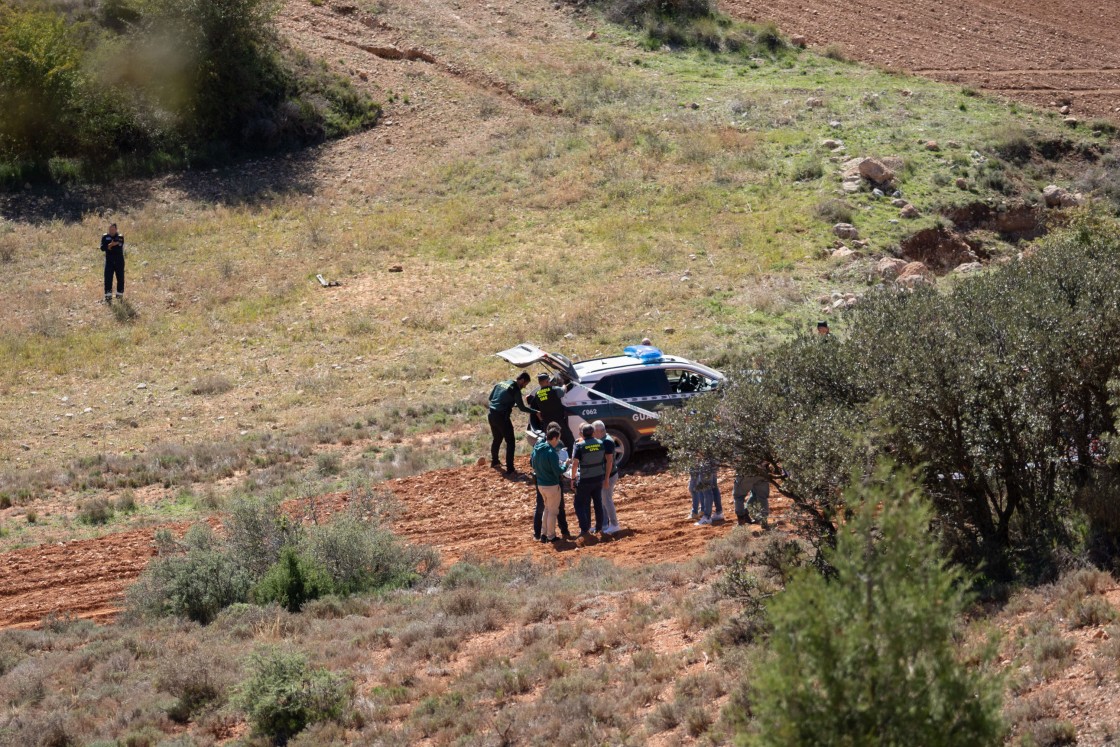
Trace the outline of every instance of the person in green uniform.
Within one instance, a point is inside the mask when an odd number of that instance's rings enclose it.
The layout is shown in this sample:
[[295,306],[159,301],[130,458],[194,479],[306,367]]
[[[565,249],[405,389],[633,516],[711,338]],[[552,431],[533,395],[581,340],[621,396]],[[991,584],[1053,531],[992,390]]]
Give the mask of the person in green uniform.
[[522,399],[521,390],[529,384],[531,378],[528,372],[522,372],[516,379],[499,382],[490,392],[488,419],[492,434],[491,457],[491,467],[500,469],[499,452],[502,441],[506,443],[505,458],[505,471],[507,475],[514,475],[515,434],[511,418],[513,407],[532,415],[535,411],[525,405]]

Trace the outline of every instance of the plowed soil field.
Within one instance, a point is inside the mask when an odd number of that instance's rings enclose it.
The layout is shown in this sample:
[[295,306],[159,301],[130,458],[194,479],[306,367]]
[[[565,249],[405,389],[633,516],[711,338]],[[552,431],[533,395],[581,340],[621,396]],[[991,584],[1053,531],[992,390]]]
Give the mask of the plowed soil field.
[[917,0],[907,3],[885,3],[878,0],[849,0],[839,3],[828,0],[721,0],[721,5],[729,14],[752,21],[774,21],[786,34],[802,34],[814,46],[839,45],[848,58],[992,92],[1043,107],[1069,103],[1073,116],[1120,118],[1120,37],[1117,33],[1119,8],[1116,3],[1087,0]]
[[[616,538],[579,547],[572,541],[547,546],[532,540],[531,524],[535,503],[534,487],[527,478],[508,479],[490,467],[474,466],[430,472],[386,483],[401,507],[392,527],[409,540],[431,545],[440,550],[445,566],[459,559],[515,559],[527,556],[562,567],[588,556],[606,557],[621,565],[634,566],[687,559],[702,552],[709,541],[732,532],[734,521],[697,528],[685,517],[691,506],[685,478],[660,471],[625,474],[614,493],[622,530]],[[105,621],[120,612],[125,588],[134,581],[154,554],[154,527],[87,540],[37,546],[0,554],[0,628],[36,626],[51,613]],[[771,500],[772,519],[782,528],[789,501],[778,496]],[[346,496],[334,495],[317,499],[317,509],[337,510],[345,506]],[[733,517],[730,473],[720,479],[726,514]],[[570,495],[564,497],[573,534],[578,533]],[[178,533],[187,529],[183,524],[167,525]],[[520,458],[518,468],[527,469],[527,458]]]

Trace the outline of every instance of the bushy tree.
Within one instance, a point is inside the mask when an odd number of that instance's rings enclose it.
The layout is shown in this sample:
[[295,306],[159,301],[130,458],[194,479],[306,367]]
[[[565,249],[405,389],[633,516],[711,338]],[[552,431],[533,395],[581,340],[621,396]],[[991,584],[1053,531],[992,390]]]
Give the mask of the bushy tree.
[[342,677],[322,668],[312,669],[302,654],[275,648],[266,648],[253,653],[249,661],[250,676],[241,686],[234,702],[244,710],[255,731],[272,738],[282,744],[311,724],[323,721],[340,719],[345,713],[352,697],[352,686]]
[[852,520],[839,531],[835,549],[825,550],[834,574],[829,578],[811,569],[801,569],[767,608],[773,626],[769,658],[756,672],[751,687],[751,706],[756,719],[752,733],[742,735],[741,742],[757,745],[814,745],[818,747],[860,745],[951,747],[999,744],[1002,736],[1000,684],[984,661],[963,663],[957,649],[961,614],[968,602],[966,577],[944,559],[938,540],[929,530],[932,513],[911,475],[902,470],[892,475],[885,466],[875,471],[869,484],[847,491],[846,503],[857,507]]
[[1109,342],[1120,338],[1120,238],[1117,224],[1091,215],[1046,240],[1030,257],[962,281],[946,294],[925,287],[910,292],[886,287],[869,295],[850,317],[845,338],[802,337],[778,348],[767,361],[764,372],[733,371],[727,386],[690,404],[690,410],[664,417],[659,431],[677,460],[700,452],[734,468],[764,459],[780,465],[790,474],[782,486],[807,518],[806,525],[827,542],[844,510],[840,495],[850,474],[865,475],[878,454],[889,454],[909,466],[927,465],[924,482],[946,540],[961,558],[985,562],[993,575],[1013,572],[1023,557],[1037,561],[1072,539],[1068,518],[1075,497],[1096,478],[1095,438],[1115,431],[1116,415],[1108,404],[1107,383],[1120,367],[1120,347]]
[[330,576],[324,567],[310,558],[299,553],[294,547],[288,546],[283,549],[278,560],[264,575],[254,587],[251,594],[253,601],[262,605],[275,603],[291,612],[298,612],[305,603],[332,593],[333,585]]

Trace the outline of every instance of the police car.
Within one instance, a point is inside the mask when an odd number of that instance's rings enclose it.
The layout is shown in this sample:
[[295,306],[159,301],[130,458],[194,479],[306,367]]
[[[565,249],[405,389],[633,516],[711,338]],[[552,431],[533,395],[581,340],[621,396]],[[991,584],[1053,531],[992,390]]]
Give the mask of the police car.
[[511,364],[522,368],[540,364],[566,377],[573,385],[562,400],[569,417],[569,426],[578,439],[578,425],[602,419],[611,435],[622,444],[615,458],[624,465],[631,452],[658,445],[653,436],[657,426],[659,410],[680,407],[692,397],[716,389],[725,378],[719,371],[681,357],[666,355],[656,347],[640,345],[625,348],[623,354],[574,363],[561,354],[547,352],[527,342],[496,354]]

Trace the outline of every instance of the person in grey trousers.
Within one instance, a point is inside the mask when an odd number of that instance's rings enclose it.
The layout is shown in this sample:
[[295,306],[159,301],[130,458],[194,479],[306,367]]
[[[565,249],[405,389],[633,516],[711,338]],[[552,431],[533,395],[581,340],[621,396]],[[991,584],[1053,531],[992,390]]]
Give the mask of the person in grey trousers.
[[[756,465],[754,469],[741,469],[737,470],[734,482],[733,495],[736,516],[740,525],[758,522],[764,530],[769,528],[768,522],[769,506],[768,502],[770,485],[768,477],[769,469],[767,463],[763,462]],[[751,509],[753,505],[756,509],[757,519],[751,516]]]

